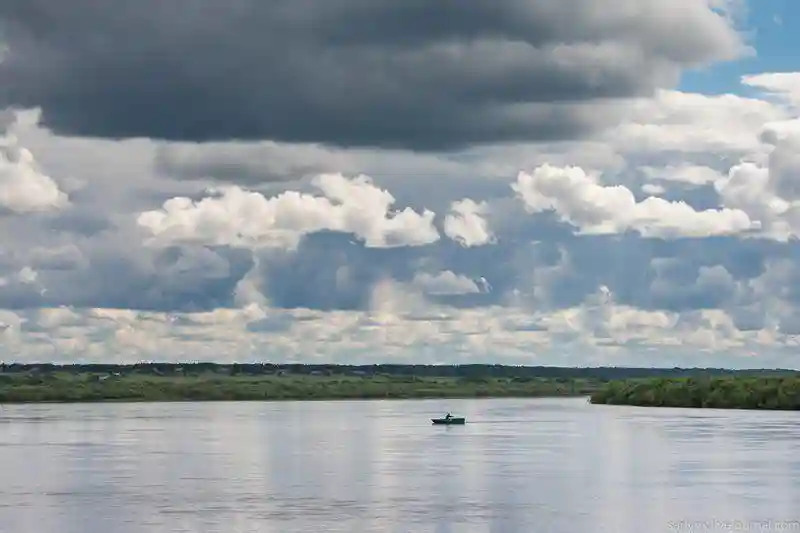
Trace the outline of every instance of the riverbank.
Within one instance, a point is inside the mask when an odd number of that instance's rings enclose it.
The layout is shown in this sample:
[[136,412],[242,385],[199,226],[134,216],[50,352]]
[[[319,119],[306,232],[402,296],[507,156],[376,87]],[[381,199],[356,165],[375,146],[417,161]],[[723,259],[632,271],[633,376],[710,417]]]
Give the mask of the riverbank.
[[778,376],[796,376],[797,372],[777,369],[749,370],[660,368],[511,366],[478,364],[462,365],[419,365],[385,364],[366,365],[239,363],[225,364],[191,362],[185,363],[91,364],[60,365],[45,363],[17,364],[0,363],[0,403],[141,401],[150,402],[179,401],[238,401],[471,398],[590,396],[610,401],[628,397],[623,385],[607,386],[608,382],[661,378],[682,378],[743,377],[760,379]]
[[227,376],[212,375],[180,376],[107,375],[54,373],[47,376],[0,376],[0,403],[139,401],[153,402],[176,401],[268,401],[293,400],[394,399],[578,396],[587,396],[601,387],[598,381],[580,379],[562,380],[540,378],[480,378],[396,376],[327,376],[305,375]]
[[760,377],[745,376],[637,379],[610,381],[589,396],[592,404],[624,405],[654,407],[786,410],[800,410],[800,375],[794,374],[784,376]]

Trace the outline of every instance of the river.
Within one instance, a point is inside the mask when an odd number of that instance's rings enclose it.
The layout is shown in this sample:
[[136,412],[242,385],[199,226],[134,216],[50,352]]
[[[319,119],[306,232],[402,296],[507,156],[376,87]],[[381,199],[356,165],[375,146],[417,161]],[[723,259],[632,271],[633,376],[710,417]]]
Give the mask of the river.
[[[673,531],[800,531],[800,413],[590,406],[584,398],[550,399],[216,403],[9,405],[0,407],[0,533],[261,533],[330,532],[351,533],[655,533]],[[447,412],[468,417],[462,427],[432,426],[429,419]]]

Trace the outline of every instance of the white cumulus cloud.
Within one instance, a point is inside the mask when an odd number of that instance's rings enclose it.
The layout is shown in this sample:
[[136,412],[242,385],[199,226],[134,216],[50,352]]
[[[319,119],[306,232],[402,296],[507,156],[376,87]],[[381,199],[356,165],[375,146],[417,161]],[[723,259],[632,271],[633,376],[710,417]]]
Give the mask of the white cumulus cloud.
[[16,213],[24,213],[53,210],[64,207],[68,202],[68,196],[60,190],[58,185],[53,179],[42,172],[33,155],[29,150],[19,145],[17,138],[10,133],[3,134],[3,119],[0,118],[0,207]]
[[407,246],[421,246],[435,242],[441,238],[433,223],[435,213],[429,210],[419,213],[409,208],[397,211],[391,209],[396,200],[388,191],[377,188],[366,175],[350,179],[340,174],[324,174],[317,177],[314,182],[324,195],[320,197],[290,190],[272,198],[234,186],[218,189],[218,195],[204,198],[196,202],[186,197],[176,197],[165,202],[161,209],[142,213],[137,217],[138,224],[160,239],[170,241],[195,241],[218,244],[244,244],[258,246],[273,246],[294,247],[303,235],[324,230],[355,233],[369,247],[385,248]]
[[546,164],[535,169],[532,173],[520,172],[512,188],[524,203],[528,211],[533,213],[554,211],[561,221],[569,223],[585,234],[612,234],[635,230],[645,237],[703,237],[741,233],[758,227],[743,210],[726,208],[698,211],[684,202],[672,202],[652,195],[638,203],[631,190],[622,185],[606,186],[599,183],[597,177],[589,174],[579,167],[556,167]]
[[494,237],[484,216],[488,207],[486,202],[477,203],[469,198],[451,203],[451,213],[446,216],[444,222],[444,230],[446,235],[466,247],[479,246],[491,243]]

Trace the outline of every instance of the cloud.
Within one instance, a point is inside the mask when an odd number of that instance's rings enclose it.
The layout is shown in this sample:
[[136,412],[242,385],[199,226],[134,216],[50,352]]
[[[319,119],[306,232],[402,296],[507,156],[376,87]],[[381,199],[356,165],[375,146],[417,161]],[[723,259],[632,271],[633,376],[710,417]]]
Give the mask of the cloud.
[[725,205],[744,211],[754,219],[759,220],[765,232],[773,238],[786,239],[800,235],[800,183],[798,179],[800,172],[800,131],[795,133],[792,129],[793,120],[788,128],[777,125],[766,126],[762,131],[762,137],[770,147],[765,156],[754,161],[744,161],[732,167],[727,174],[716,181],[714,186]]
[[434,213],[427,210],[420,214],[408,208],[394,212],[390,210],[396,199],[388,192],[375,187],[366,175],[349,180],[340,174],[322,174],[315,179],[315,184],[324,193],[323,197],[289,191],[269,199],[260,194],[233,187],[221,189],[218,196],[207,197],[197,202],[185,197],[176,197],[165,202],[161,210],[143,212],[136,221],[160,240],[262,246],[295,247],[303,235],[324,230],[352,233],[371,247],[421,246],[435,242],[441,237],[433,224]]
[[417,286],[428,295],[455,295],[481,293],[482,290],[475,281],[465,276],[456,274],[449,270],[443,271],[435,275],[424,273],[419,273],[414,277],[413,284]]
[[737,209],[706,210],[698,212],[684,202],[670,202],[657,197],[650,196],[639,202],[631,191],[623,186],[605,186],[598,183],[597,179],[577,167],[558,168],[543,164],[530,174],[521,171],[512,188],[531,213],[553,211],[561,220],[574,226],[584,234],[613,234],[633,230],[647,237],[704,237],[740,233],[759,228],[745,212]]
[[[574,138],[613,123],[626,107],[616,99],[650,95],[654,89],[676,83],[682,69],[735,58],[748,51],[723,5],[705,0],[636,0],[614,1],[579,0],[567,3],[500,0],[490,3],[473,0],[452,4],[402,0],[373,4],[355,0],[302,0],[288,4],[245,0],[223,9],[207,0],[141,1],[127,7],[121,17],[118,7],[81,0],[42,4],[31,10],[28,0],[9,0],[0,7],[0,20],[8,50],[0,66],[0,107],[41,108],[43,124],[60,134],[113,138],[145,137],[174,140],[270,139],[279,142],[320,143],[337,146],[372,146],[434,150],[484,143]],[[681,28],[682,38],[676,40],[673,28]]]
[[467,247],[484,245],[490,243],[493,239],[493,235],[489,229],[487,221],[482,216],[487,210],[487,203],[477,203],[468,198],[453,203],[451,207],[451,213],[446,216],[444,222],[444,231],[447,236]]
[[737,158],[761,152],[762,148],[758,134],[762,127],[771,121],[782,121],[792,117],[787,109],[760,98],[749,98],[729,93],[714,95],[668,90],[657,91],[654,98],[641,98],[634,101],[626,118],[608,131],[601,138],[627,157],[649,158],[657,154],[669,156],[668,164],[678,161],[684,164],[700,158],[719,163],[721,158],[733,157]]
[[5,281],[0,287],[0,301],[5,309],[27,309],[65,306],[79,308],[87,307],[188,312],[235,305],[235,291],[237,284],[253,267],[253,257],[248,251],[224,247],[183,246],[147,247],[142,244],[140,235],[117,230],[86,238],[65,237],[70,244],[59,246],[5,246],[0,254],[0,275]]
[[31,152],[19,144],[17,139],[12,132],[16,119],[13,113],[5,113],[0,119],[0,208],[18,214],[37,212],[60,209],[68,204],[68,198],[55,181],[41,171]]
[[712,184],[721,178],[719,171],[710,167],[701,165],[682,164],[678,165],[669,165],[665,167],[658,168],[652,167],[642,167],[641,171],[651,180],[657,181],[661,180],[673,182],[683,183],[696,186]]
[[330,166],[341,172],[348,172],[346,157],[337,157],[335,151],[312,145],[289,145],[269,142],[238,144],[231,146],[224,143],[172,144],[160,145],[155,155],[155,166],[158,171],[169,176],[181,179],[212,179],[253,184],[276,181],[293,180],[324,172]]
[[739,290],[738,282],[723,265],[706,266],[700,265],[696,272],[696,277],[692,276],[687,279],[687,273],[678,260],[671,258],[669,259],[654,259],[650,265],[657,273],[649,287],[653,300],[659,308],[677,311],[724,308],[729,304],[733,304]]
[[[794,366],[800,322],[800,255],[796,248],[800,122],[791,101],[769,76],[748,85],[751,96],[697,94],[663,89],[604,104],[589,96],[579,103],[536,103],[551,112],[597,106],[603,129],[579,138],[480,145],[468,129],[441,140],[449,150],[352,147],[352,129],[330,144],[282,139],[204,143],[62,137],[39,127],[35,111],[4,114],[17,144],[38,156],[33,170],[52,175],[68,203],[0,217],[0,358],[7,360],[102,360],[179,359],[368,362],[493,362],[566,365],[621,364]],[[387,113],[380,118],[390,137],[417,140]],[[406,32],[405,40],[385,35],[402,57],[418,45]],[[357,49],[378,46],[366,35],[337,37]],[[319,127],[322,143],[337,135]],[[328,10],[335,15],[347,2],[337,2]],[[174,124],[193,125],[176,112]],[[476,102],[477,116],[489,105]],[[464,93],[453,92],[455,106]],[[490,136],[493,122],[480,134]]]
[[408,150],[376,150],[360,148],[345,149],[315,144],[281,143],[270,141],[246,142],[162,143],[157,146],[154,158],[156,170],[164,177],[182,180],[211,180],[253,186],[276,182],[297,181],[320,174],[333,173],[391,176],[407,179],[424,174],[431,178],[454,177],[464,174],[464,166],[446,154],[434,153],[421,153]]
[[[26,360],[125,362],[151,359],[153,353],[163,354],[160,360],[211,360],[224,362],[261,360],[258,354],[269,352],[274,360],[296,360],[299,353],[306,362],[373,363],[378,351],[382,362],[414,362],[458,363],[494,361],[507,364],[602,364],[639,365],[643,354],[658,350],[664,363],[685,366],[743,366],[780,361],[785,350],[768,351],[770,346],[786,342],[786,352],[796,347],[785,333],[737,330],[729,315],[715,309],[681,315],[665,311],[646,311],[615,303],[613,294],[605,290],[591,296],[580,306],[549,312],[523,313],[507,308],[460,309],[432,308],[423,315],[404,306],[401,300],[391,300],[391,285],[384,285],[380,301],[385,304],[367,312],[324,312],[304,310],[265,311],[253,305],[239,309],[218,309],[190,315],[108,309],[47,309],[7,313],[0,318],[10,326],[5,330],[6,354],[27,350]],[[758,349],[758,361],[754,363],[749,353]]]
[[486,195],[500,196],[504,194],[502,182],[518,174],[520,169],[530,169],[545,164],[561,167],[578,166],[588,171],[604,172],[609,178],[625,180],[635,175],[634,181],[644,179],[663,184],[667,189],[691,179],[693,186],[707,184],[713,173],[725,174],[730,167],[743,159],[755,161],[765,158],[770,150],[769,135],[784,137],[800,130],[800,123],[785,106],[754,97],[748,98],[732,94],[708,95],[659,89],[653,97],[627,99],[618,123],[602,132],[579,140],[475,146],[447,152],[418,152],[407,150],[373,150],[361,148],[338,148],[309,144],[262,142],[167,143],[159,146],[154,156],[159,174],[168,179],[222,182],[251,187],[279,182],[296,187],[306,178],[322,173],[367,174],[400,196],[407,189],[410,202],[419,197],[415,190],[424,185],[426,202],[439,201],[438,210],[444,210],[459,197],[452,197],[451,183],[457,182],[463,190],[459,198]]
[[742,82],[747,85],[768,91],[789,103],[800,108],[800,73],[794,72],[782,72],[778,73],[766,73],[755,75],[750,75],[742,77]]

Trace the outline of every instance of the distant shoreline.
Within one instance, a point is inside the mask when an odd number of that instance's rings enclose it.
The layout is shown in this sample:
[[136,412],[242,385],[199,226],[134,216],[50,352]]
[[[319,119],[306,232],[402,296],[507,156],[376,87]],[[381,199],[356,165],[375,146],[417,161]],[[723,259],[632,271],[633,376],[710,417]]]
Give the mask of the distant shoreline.
[[770,410],[800,410],[800,372],[789,375],[779,376],[751,376],[659,378],[619,380],[608,382],[590,396],[591,404],[622,405],[647,407],[699,408],[722,409]]
[[86,364],[82,365],[22,364],[0,364],[0,403],[59,403],[229,401],[316,401],[402,399],[477,399],[565,397],[590,397],[594,403],[608,403],[597,399],[616,400],[616,396],[607,394],[628,379],[672,379],[676,376],[750,376],[797,376],[798,372],[783,370],[665,369],[526,367],[494,365],[368,365],[364,366],[188,363],[184,364],[143,363],[134,365]]
[[287,375],[275,376],[224,376],[208,375],[186,376],[146,376],[138,375],[105,377],[94,374],[53,374],[46,376],[20,376],[10,379],[0,375],[0,403],[87,403],[112,402],[241,401],[301,401],[447,399],[570,397],[589,396],[600,384],[583,380],[560,381],[543,379],[532,380],[509,378],[483,378],[380,376],[367,377]]
[[159,403],[171,404],[176,403],[277,403],[302,402],[366,402],[389,401],[419,401],[442,400],[471,400],[556,399],[560,398],[569,399],[590,398],[591,393],[559,394],[495,395],[469,396],[383,396],[363,397],[359,396],[319,397],[252,398],[248,399],[192,398],[151,399],[143,398],[110,398],[75,400],[34,400],[0,401],[0,406],[27,405],[66,405],[89,404],[136,404]]

